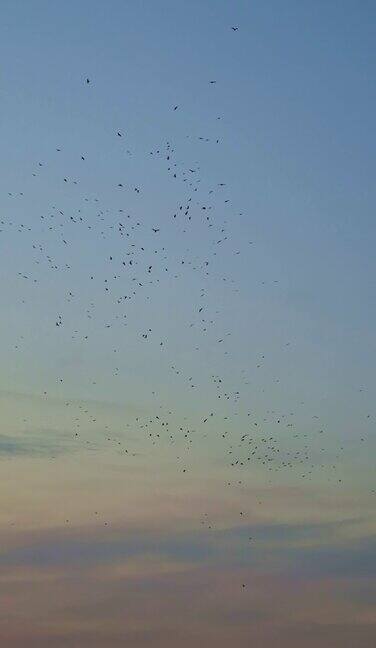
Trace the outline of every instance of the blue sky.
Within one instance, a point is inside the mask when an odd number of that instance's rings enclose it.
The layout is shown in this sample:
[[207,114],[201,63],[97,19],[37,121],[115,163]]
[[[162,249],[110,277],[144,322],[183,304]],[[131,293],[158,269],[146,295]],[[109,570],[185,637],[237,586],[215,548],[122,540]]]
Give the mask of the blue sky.
[[[373,381],[375,315],[372,280],[375,273],[372,172],[375,154],[373,120],[375,92],[374,73],[374,8],[372,3],[277,3],[177,2],[103,3],[5,2],[2,11],[2,176],[5,190],[1,208],[27,225],[59,200],[67,210],[76,206],[77,194],[68,195],[57,177],[79,175],[91,200],[96,191],[111,211],[120,205],[114,186],[124,178],[144,187],[142,222],[160,226],[182,196],[145,155],[169,139],[175,145],[179,160],[198,164],[208,187],[225,180],[223,195],[231,204],[215,204],[217,217],[227,221],[234,247],[241,255],[222,257],[215,268],[241,287],[239,296],[228,290],[223,299],[214,283],[209,286],[214,308],[220,302],[219,326],[237,325],[232,351],[236,371],[245,356],[249,362],[267,349],[273,357],[270,371],[282,372],[292,394],[297,387],[281,353],[285,340],[295,343],[295,380],[317,398],[326,397],[328,388],[342,390],[338,398],[348,402],[348,393]],[[39,308],[35,294],[27,311],[10,308],[11,328],[3,324],[7,336],[25,316],[36,331],[47,293],[52,318],[58,312],[62,294],[46,279]],[[14,277],[27,253],[17,236],[18,245],[4,244],[5,296],[10,302],[15,289]],[[80,271],[73,279],[77,284],[87,264],[93,272],[99,262],[94,239],[78,240],[74,260]],[[162,311],[170,307],[186,316],[185,288],[167,286],[158,293]],[[186,248],[180,231],[165,230],[164,239],[180,256]],[[207,239],[194,230],[188,244],[205,255]],[[173,356],[181,346],[174,325],[169,332]],[[31,174],[40,160],[43,164],[43,183],[36,184]],[[197,142],[199,136],[221,139],[219,146]],[[113,134],[119,129],[126,135],[121,152]],[[9,200],[6,190],[25,193],[23,201]],[[187,290],[200,290],[199,282],[187,277]],[[58,252],[57,242],[51,237],[48,249]],[[116,250],[117,242],[111,242],[104,252]],[[86,169],[79,165],[82,152],[86,157]],[[127,198],[130,209],[136,208],[135,198]],[[155,303],[144,319],[155,316]],[[131,150],[132,158],[124,156],[124,148]],[[84,87],[86,75],[91,79],[90,87]],[[47,316],[45,343],[50,329]],[[63,148],[58,161],[55,148]],[[211,350],[202,350],[207,361]],[[240,25],[235,34],[230,26]],[[59,287],[65,290],[65,276]],[[162,315],[161,329],[167,325]]]

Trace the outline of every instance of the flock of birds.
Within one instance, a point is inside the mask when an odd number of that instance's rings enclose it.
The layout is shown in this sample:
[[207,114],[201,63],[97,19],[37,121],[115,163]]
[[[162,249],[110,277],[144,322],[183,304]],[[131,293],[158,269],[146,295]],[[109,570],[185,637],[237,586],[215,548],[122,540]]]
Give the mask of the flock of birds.
[[[85,188],[78,175],[56,177],[56,157],[64,154],[64,145],[56,145],[49,160],[37,160],[31,173],[42,194],[45,168],[64,187],[68,197],[67,202],[60,188],[58,201],[49,205],[35,220],[2,217],[0,231],[2,238],[13,231],[24,237],[25,267],[18,272],[20,300],[24,305],[23,282],[30,284],[36,289],[48,278],[61,293],[61,308],[50,325],[58,335],[62,330],[69,334],[63,341],[75,351],[81,344],[96,344],[96,332],[100,329],[119,339],[119,335],[128,336],[131,344],[151,344],[151,362],[160,352],[172,380],[186,395],[211,389],[219,406],[206,411],[198,408],[196,418],[179,417],[172,407],[158,401],[158,383],[151,391],[150,397],[155,404],[154,413],[127,419],[124,436],[105,426],[102,441],[130,459],[137,456],[127,437],[129,431],[140,436],[151,447],[177,446],[176,462],[178,471],[182,476],[189,472],[192,447],[200,448],[200,442],[209,435],[221,449],[224,463],[234,476],[232,480],[224,482],[226,487],[243,485],[252,466],[262,467],[268,477],[291,470],[301,479],[310,480],[315,471],[322,470],[326,479],[339,484],[343,481],[337,473],[337,461],[345,448],[338,447],[328,462],[325,458],[327,430],[317,415],[311,416],[312,435],[302,431],[300,425],[305,402],[299,403],[299,411],[279,411],[272,407],[261,416],[249,407],[249,386],[254,374],[263,368],[266,359],[264,351],[258,354],[255,367],[241,371],[234,387],[231,365],[231,329],[221,326],[220,309],[210,306],[210,285],[226,299],[241,292],[236,280],[223,271],[237,256],[250,254],[254,242],[247,240],[236,246],[231,233],[231,224],[235,216],[232,211],[227,218],[216,215],[233,208],[227,184],[221,178],[209,185],[199,163],[183,163],[176,147],[170,140],[144,153],[146,159],[155,161],[161,174],[180,197],[169,213],[159,215],[152,225],[140,213],[134,200],[143,197],[144,189],[142,182],[129,183],[122,179],[122,172],[105,191],[123,205],[116,209],[93,191],[93,187]],[[196,277],[197,295],[187,295],[187,302],[192,298],[191,315],[178,334],[185,352],[198,357],[208,348],[228,366],[228,371],[213,371],[204,386],[202,376],[184,368],[184,360],[169,357],[169,340],[153,327],[153,312],[149,324],[143,326],[145,304],[150,301],[157,310],[159,293],[174,295],[174,284],[181,282],[184,289],[186,278]],[[84,404],[67,398],[65,405],[72,410],[72,433],[74,442],[91,445],[90,435],[83,433],[98,421],[88,402]],[[118,141],[123,156],[131,163],[134,152],[123,145],[128,135],[120,128],[114,127],[111,147]],[[220,146],[221,136],[208,137],[188,135],[192,144]],[[112,378],[122,377],[121,349],[115,346]],[[27,196],[24,191],[12,191],[7,194],[10,201],[24,200],[18,211],[26,210]],[[68,250],[78,244],[83,246],[82,260],[68,254]],[[25,347],[25,335],[14,342],[14,352],[22,353]],[[76,154],[83,166],[91,163],[87,153]],[[85,76],[84,84],[90,93],[95,86],[91,78]],[[56,375],[56,384],[63,384],[67,380],[61,375]],[[287,354],[291,348],[292,342],[286,339],[284,347]],[[94,388],[99,380],[94,374],[89,381]],[[201,523],[212,527],[205,512]],[[50,390],[47,385],[42,396],[48,399]],[[179,105],[173,105],[172,114],[179,110]],[[235,217],[243,217],[241,210]],[[272,378],[277,385],[280,378]]]

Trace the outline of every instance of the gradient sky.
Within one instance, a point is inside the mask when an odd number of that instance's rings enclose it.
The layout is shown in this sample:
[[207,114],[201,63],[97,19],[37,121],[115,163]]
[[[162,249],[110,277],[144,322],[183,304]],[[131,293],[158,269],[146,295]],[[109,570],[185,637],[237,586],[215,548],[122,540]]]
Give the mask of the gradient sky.
[[[91,2],[2,0],[0,21],[1,89],[0,126],[0,258],[2,294],[0,392],[1,415],[0,564],[0,638],[6,647],[187,648],[205,642],[208,647],[370,648],[376,635],[375,400],[375,153],[376,5],[372,2],[169,0]],[[179,209],[191,199],[191,221]],[[135,264],[125,272],[122,260]]]

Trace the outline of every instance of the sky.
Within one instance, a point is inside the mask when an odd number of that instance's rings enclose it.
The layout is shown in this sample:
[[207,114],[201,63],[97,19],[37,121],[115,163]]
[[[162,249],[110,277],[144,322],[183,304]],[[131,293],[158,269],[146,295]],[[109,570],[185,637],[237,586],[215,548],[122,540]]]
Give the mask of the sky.
[[0,28],[0,270],[3,310],[0,322],[1,349],[0,638],[7,647],[119,648],[217,646],[304,648],[369,648],[376,633],[375,400],[375,153],[376,5],[372,2],[168,0],[130,2],[2,0]]

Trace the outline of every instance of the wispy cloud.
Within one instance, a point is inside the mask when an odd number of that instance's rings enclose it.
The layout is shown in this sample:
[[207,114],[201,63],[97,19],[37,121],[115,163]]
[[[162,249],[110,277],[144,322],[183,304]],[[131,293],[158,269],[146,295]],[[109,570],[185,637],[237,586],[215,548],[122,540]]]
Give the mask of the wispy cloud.
[[26,456],[27,457],[43,457],[47,458],[65,453],[74,451],[75,447],[72,436],[65,432],[58,432],[52,429],[38,432],[30,431],[23,434],[15,436],[0,434],[0,457]]

